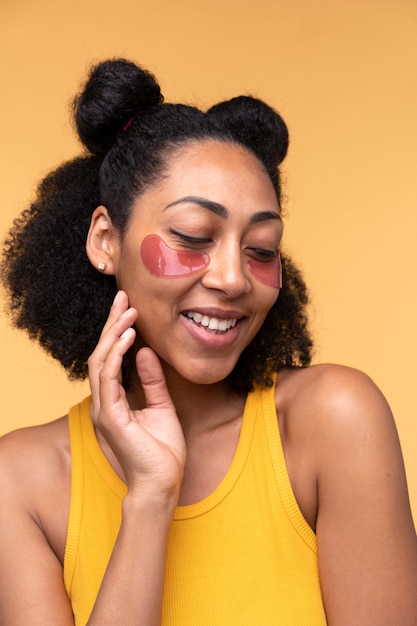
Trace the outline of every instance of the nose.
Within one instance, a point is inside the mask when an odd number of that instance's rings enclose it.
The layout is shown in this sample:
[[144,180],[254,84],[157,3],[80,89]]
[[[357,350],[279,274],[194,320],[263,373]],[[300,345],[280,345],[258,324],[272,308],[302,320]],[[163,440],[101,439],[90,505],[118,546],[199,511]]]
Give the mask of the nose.
[[215,250],[210,251],[210,262],[202,278],[202,283],[206,288],[215,289],[224,293],[230,298],[235,298],[244,293],[248,293],[251,288],[251,283],[248,274],[247,262],[239,246],[234,244],[232,245],[225,245]]

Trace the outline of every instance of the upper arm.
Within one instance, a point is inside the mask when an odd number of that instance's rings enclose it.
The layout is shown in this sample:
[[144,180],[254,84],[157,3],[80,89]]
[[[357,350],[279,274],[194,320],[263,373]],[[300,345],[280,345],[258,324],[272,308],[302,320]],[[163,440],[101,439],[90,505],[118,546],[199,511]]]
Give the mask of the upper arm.
[[74,622],[70,605],[64,588],[62,566],[41,528],[34,505],[33,494],[37,487],[42,490],[42,484],[37,485],[39,477],[37,470],[25,461],[25,456],[32,457],[26,448],[27,442],[16,433],[0,440],[0,623],[4,626],[59,624],[73,626]]
[[398,437],[390,410],[382,394],[366,376],[356,371],[341,369],[331,376],[331,385],[325,385],[326,399],[321,403],[325,407],[320,416],[320,452],[317,463],[318,499],[317,535],[319,566],[323,597],[330,626],[392,626],[396,625],[413,626],[417,625],[417,540],[410,509],[404,468]]

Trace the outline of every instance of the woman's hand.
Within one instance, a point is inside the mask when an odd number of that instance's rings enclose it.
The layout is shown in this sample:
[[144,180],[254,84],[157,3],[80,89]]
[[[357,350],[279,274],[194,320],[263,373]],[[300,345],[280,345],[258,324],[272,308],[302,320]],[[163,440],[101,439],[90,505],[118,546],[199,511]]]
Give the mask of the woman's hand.
[[131,410],[120,378],[123,357],[133,344],[136,334],[132,327],[137,315],[136,310],[128,307],[127,293],[120,291],[116,297],[96,348],[89,360],[89,374],[92,397],[91,417],[94,424],[110,446],[122,468],[130,493],[138,492],[151,497],[167,497],[177,499],[182,478],[186,454],[183,433],[167,388],[161,365],[155,353],[149,348],[143,348],[137,353],[136,364],[146,405],[142,410]]

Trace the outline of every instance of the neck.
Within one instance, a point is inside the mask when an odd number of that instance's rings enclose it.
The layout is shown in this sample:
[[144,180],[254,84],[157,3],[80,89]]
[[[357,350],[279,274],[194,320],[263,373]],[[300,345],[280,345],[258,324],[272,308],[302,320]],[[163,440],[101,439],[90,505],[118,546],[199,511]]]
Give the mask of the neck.
[[[242,414],[245,398],[233,389],[227,379],[209,385],[197,384],[183,378],[174,370],[162,362],[169,392],[172,399],[185,436],[197,434],[202,431],[211,429],[233,419],[235,413]],[[130,406],[134,409],[142,409],[146,404],[142,388],[138,376],[132,382],[132,388],[127,395]]]

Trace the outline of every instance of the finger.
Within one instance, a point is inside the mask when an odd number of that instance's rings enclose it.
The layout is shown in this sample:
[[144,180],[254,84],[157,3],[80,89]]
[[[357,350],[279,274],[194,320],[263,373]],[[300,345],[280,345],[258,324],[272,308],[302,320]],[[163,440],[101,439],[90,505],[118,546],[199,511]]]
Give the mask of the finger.
[[[108,357],[113,346],[132,325],[137,317],[137,311],[132,308],[126,308],[128,305],[127,295],[123,292],[119,292],[116,297],[110,312],[109,317],[104,327],[97,345],[94,351],[88,360],[89,374],[89,380],[93,398],[93,402],[98,409],[99,403],[100,373]],[[125,351],[130,347],[131,343],[121,342],[125,347]],[[120,381],[120,371],[118,377]]]
[[139,350],[136,359],[137,372],[140,378],[145,397],[147,407],[160,408],[174,408],[174,406],[167,387],[165,378],[161,364],[158,357],[152,349],[147,347]]
[[118,404],[121,400],[124,408],[128,409],[125,398],[126,398],[124,391],[121,385],[121,371],[123,358],[126,353],[133,344],[135,339],[136,333],[135,329],[128,327],[114,342],[108,354],[98,375],[98,391],[100,410],[103,414],[111,414],[117,411],[121,408]]
[[[100,339],[94,351],[88,360],[89,374],[89,379],[93,400],[98,400],[101,373],[108,359],[115,344],[119,342],[116,353],[116,360],[120,350],[124,353],[130,348],[132,342],[127,340],[132,334],[128,332],[136,317],[137,313],[134,309],[129,309],[120,316]],[[120,374],[121,362],[115,378],[120,381]],[[134,338],[134,332],[132,328],[133,338]],[[110,371],[114,372],[114,368]]]
[[107,326],[106,330],[103,330],[98,343],[90,358],[92,365],[97,367],[105,361],[114,344],[135,322],[137,315],[137,311],[132,306],[126,310],[123,310],[117,318],[112,320],[112,324]]
[[128,309],[128,298],[127,294],[123,290],[119,290],[116,295],[110,309],[108,317],[102,331],[101,335],[105,334],[114,322],[122,313]]

